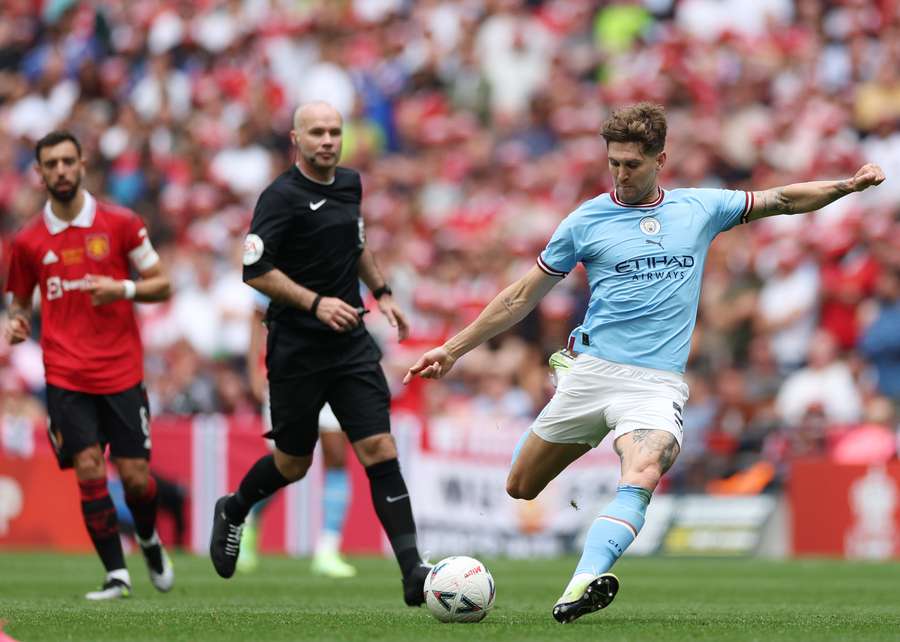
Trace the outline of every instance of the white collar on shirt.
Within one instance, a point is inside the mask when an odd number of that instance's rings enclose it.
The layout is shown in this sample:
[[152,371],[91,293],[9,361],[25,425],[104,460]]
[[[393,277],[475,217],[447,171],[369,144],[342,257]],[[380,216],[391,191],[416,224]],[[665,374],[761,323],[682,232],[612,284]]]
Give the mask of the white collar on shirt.
[[84,190],[84,202],[82,208],[73,220],[69,221],[65,221],[56,216],[52,210],[50,200],[46,201],[43,212],[44,221],[47,228],[51,235],[56,235],[71,226],[85,228],[89,228],[93,223],[96,211],[96,201],[88,191]]

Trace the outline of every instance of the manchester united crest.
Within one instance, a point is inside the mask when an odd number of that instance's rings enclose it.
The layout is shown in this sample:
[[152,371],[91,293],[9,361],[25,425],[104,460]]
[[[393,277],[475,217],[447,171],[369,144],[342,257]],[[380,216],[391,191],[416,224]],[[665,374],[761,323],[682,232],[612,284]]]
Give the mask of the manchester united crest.
[[110,248],[109,239],[106,234],[95,234],[86,236],[86,250],[89,257],[94,260],[101,260],[105,258],[109,255]]

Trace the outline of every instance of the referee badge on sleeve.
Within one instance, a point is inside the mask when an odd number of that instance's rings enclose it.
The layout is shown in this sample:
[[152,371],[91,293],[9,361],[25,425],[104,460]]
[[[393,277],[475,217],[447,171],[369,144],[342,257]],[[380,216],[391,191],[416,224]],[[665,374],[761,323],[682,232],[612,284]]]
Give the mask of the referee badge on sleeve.
[[246,266],[252,265],[259,261],[263,254],[264,248],[263,240],[257,234],[248,234],[244,240],[242,264]]

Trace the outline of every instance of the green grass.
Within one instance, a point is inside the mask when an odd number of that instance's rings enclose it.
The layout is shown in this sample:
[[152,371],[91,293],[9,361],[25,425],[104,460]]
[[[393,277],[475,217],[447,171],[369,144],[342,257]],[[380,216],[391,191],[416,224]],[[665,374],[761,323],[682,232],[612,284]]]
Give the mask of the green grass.
[[484,622],[473,625],[443,625],[432,619],[425,609],[409,609],[402,604],[398,574],[392,560],[355,559],[361,574],[353,580],[331,581],[310,576],[305,560],[266,558],[256,574],[220,580],[205,557],[176,556],[176,588],[165,596],[152,590],[139,558],[128,559],[135,585],[132,599],[111,603],[88,603],[80,596],[96,586],[102,575],[95,557],[11,552],[0,554],[0,619],[8,620],[6,631],[21,642],[80,641],[196,641],[379,640],[427,642],[442,640],[555,640],[612,642],[619,640],[810,640],[900,640],[900,564],[799,561],[626,559],[616,567],[623,586],[612,607],[562,627],[550,617],[550,608],[567,580],[575,560],[487,560],[497,582],[497,605]]

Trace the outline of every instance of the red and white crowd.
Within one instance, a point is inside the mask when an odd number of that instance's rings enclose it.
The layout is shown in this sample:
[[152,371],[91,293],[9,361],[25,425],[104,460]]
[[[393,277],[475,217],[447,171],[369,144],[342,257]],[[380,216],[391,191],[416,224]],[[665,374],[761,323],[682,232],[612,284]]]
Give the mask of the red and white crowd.
[[[551,392],[545,361],[579,321],[588,295],[582,271],[573,272],[521,326],[462,360],[447,380],[403,388],[398,380],[423,347],[434,345],[473,318],[500,289],[530,268],[558,222],[583,200],[611,188],[599,125],[612,108],[642,99],[665,104],[670,123],[663,186],[708,186],[761,189],[797,181],[850,176],[863,161],[879,163],[889,178],[880,188],[847,197],[815,214],[768,219],[721,235],[710,252],[688,374],[685,450],[671,478],[674,489],[752,492],[778,482],[783,463],[797,455],[825,455],[851,462],[896,458],[900,378],[900,4],[895,0],[618,0],[276,0],[136,1],[6,0],[0,22],[0,252],[18,227],[40,210],[44,197],[32,168],[34,142],[53,128],[68,128],[81,139],[88,162],[86,188],[141,213],[174,281],[175,295],[168,304],[141,308],[148,386],[153,414],[257,413],[247,382],[245,362],[253,298],[241,280],[240,249],[258,193],[291,162],[290,118],[296,104],[313,98],[331,101],[345,116],[343,163],[362,172],[367,239],[412,323],[412,337],[399,346],[378,314],[366,318],[383,345],[397,404],[429,417],[456,416],[462,421],[535,416]],[[0,346],[0,436],[42,415],[43,379],[38,345]],[[773,473],[748,479],[746,472],[762,461]]]

